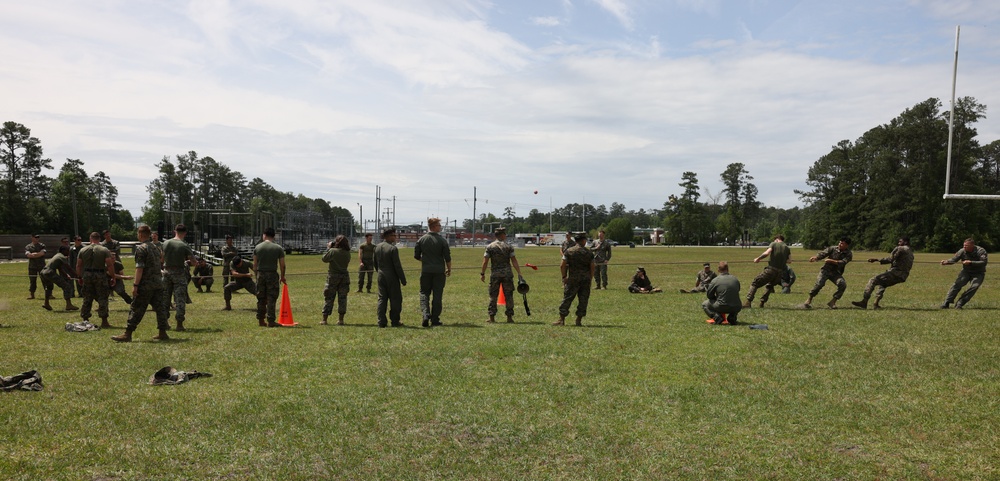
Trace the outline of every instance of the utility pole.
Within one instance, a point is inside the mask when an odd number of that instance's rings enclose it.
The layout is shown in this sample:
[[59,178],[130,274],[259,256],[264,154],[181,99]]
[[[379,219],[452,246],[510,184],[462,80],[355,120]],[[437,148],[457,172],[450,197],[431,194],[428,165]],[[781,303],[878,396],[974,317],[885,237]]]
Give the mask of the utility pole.
[[476,197],[477,189],[474,185],[473,209],[472,228],[472,246],[475,247],[476,243]]
[[72,205],[74,225],[74,236],[79,236],[78,218],[77,207],[76,188],[76,181],[75,176],[71,185]]

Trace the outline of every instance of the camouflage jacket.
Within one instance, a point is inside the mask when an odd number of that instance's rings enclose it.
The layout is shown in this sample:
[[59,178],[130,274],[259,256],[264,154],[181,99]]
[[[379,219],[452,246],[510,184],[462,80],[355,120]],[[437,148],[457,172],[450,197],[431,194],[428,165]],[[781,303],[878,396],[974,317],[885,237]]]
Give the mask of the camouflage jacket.
[[817,260],[830,259],[836,260],[837,264],[824,262],[822,269],[834,274],[843,275],[847,263],[851,262],[853,258],[853,252],[849,249],[842,251],[836,246],[830,246],[819,252],[815,256]]
[[592,277],[594,262],[594,257],[593,253],[579,244],[567,249],[563,256],[563,260],[567,263],[567,277],[571,280],[588,280]]
[[491,265],[491,278],[503,278],[512,277],[511,258],[514,257],[514,247],[504,241],[496,240],[487,246],[484,253],[484,257],[489,258]]

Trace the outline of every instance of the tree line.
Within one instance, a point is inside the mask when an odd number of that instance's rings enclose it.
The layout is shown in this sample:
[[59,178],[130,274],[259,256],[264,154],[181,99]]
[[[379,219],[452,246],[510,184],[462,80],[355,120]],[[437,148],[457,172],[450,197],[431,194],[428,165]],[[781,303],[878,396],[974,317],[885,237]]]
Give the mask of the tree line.
[[[719,175],[724,189],[715,196],[700,187],[697,172],[683,172],[677,193],[669,194],[661,209],[629,211],[615,202],[612,207],[572,204],[553,210],[553,231],[578,230],[585,227],[593,234],[603,228],[611,239],[621,242],[633,240],[632,226],[657,226],[665,229],[665,242],[672,244],[702,245],[733,244],[748,236],[751,242],[768,242],[777,232],[812,249],[834,244],[843,236],[852,238],[855,249],[890,250],[901,236],[909,237],[914,248],[936,251],[958,250],[965,238],[972,237],[983,247],[991,248],[1000,223],[998,200],[947,200],[943,199],[950,112],[942,110],[940,99],[930,98],[907,109],[889,122],[866,131],[857,141],[841,140],[811,166],[806,179],[807,189],[795,191],[805,206],[786,209],[761,205],[753,178],[744,163],[732,163]],[[1000,195],[1000,139],[983,146],[978,142],[975,123],[985,117],[986,107],[969,96],[955,101],[950,193]],[[481,215],[478,223],[504,222],[512,232],[549,232],[549,219],[535,208],[525,217],[517,217],[509,207],[501,219],[490,213]]]
[[[943,200],[949,114],[934,97],[903,111],[888,123],[870,129],[855,141],[841,140],[810,166],[805,183],[809,188],[795,191],[805,206],[788,209],[761,205],[754,179],[745,163],[731,163],[719,176],[724,188],[714,196],[700,186],[697,172],[683,172],[676,193],[668,195],[661,208],[630,210],[616,201],[609,206],[573,203],[544,212],[534,209],[521,217],[509,206],[499,215],[483,212],[475,222],[476,227],[505,225],[510,233],[538,233],[605,229],[609,238],[622,242],[634,241],[633,227],[663,227],[666,243],[696,245],[732,244],[748,236],[752,242],[767,242],[778,232],[813,249],[833,244],[842,236],[853,237],[855,249],[889,250],[899,236],[908,236],[915,248],[937,251],[956,250],[968,236],[974,237],[979,244],[992,249],[994,234],[1000,224],[1000,213],[994,200]],[[128,238],[135,226],[131,214],[116,202],[117,190],[105,172],[88,175],[81,160],[68,158],[55,179],[44,176],[52,161],[43,157],[40,141],[23,125],[7,121],[0,132],[3,187],[0,191],[0,228],[9,233],[42,232],[74,232],[73,219],[78,218],[82,232],[111,228],[117,238]],[[360,229],[350,211],[324,201],[277,190],[258,177],[251,179],[212,158],[192,152],[164,158],[157,164],[159,176],[146,187],[149,194],[140,221],[154,226],[171,211],[212,210],[273,214],[278,226],[290,212],[309,212],[325,223],[346,219]],[[981,146],[974,124],[985,117],[986,107],[968,96],[955,103],[950,192],[968,194],[1000,194],[1000,140]],[[473,219],[464,220],[466,230],[473,228]]]
[[45,174],[53,169],[51,159],[44,157],[42,145],[38,138],[32,136],[29,127],[7,120],[0,129],[0,179],[3,183],[0,193],[0,229],[4,233],[54,233],[79,234],[86,237],[86,233],[108,229],[120,237],[134,229],[134,222],[130,213],[117,203],[118,191],[107,174],[100,170],[91,176],[84,168],[84,162],[78,159],[67,159],[54,178]]
[[[174,159],[165,155],[156,166],[160,175],[147,186],[149,197],[143,209],[141,222],[152,225],[163,219],[170,219],[169,212],[185,212],[185,218],[192,219],[197,216],[198,222],[206,222],[208,211],[224,211],[236,213],[249,213],[253,219],[266,213],[278,228],[306,216],[312,224],[332,226],[346,223],[347,227],[341,233],[348,232],[355,220],[350,211],[320,198],[309,198],[301,194],[279,191],[259,177],[248,180],[245,175],[208,156],[199,157],[195,151],[190,151],[185,154],[176,155]],[[257,231],[242,234],[260,235]]]

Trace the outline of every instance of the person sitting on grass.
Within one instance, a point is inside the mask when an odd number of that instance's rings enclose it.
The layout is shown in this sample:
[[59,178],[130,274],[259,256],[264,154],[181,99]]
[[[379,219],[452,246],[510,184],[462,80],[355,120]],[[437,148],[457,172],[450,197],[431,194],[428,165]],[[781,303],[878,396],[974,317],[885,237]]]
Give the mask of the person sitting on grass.
[[691,293],[706,292],[708,286],[711,281],[717,277],[716,273],[712,271],[709,263],[703,263],[703,270],[698,273],[696,277],[696,282],[694,288],[688,290],[684,289],[680,289],[680,293]]
[[631,283],[628,287],[629,292],[634,293],[640,293],[645,294],[662,292],[661,289],[651,285],[651,283],[643,266],[639,266],[633,276]]

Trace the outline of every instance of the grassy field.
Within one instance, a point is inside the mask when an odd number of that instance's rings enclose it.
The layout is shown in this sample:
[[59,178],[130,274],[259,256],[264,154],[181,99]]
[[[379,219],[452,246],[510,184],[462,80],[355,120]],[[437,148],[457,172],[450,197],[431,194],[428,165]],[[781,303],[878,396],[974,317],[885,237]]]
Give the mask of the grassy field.
[[[919,254],[909,282],[888,289],[881,311],[851,309],[868,279],[886,267],[857,261],[847,267],[848,292],[837,311],[824,308],[835,288],[828,284],[808,311],[800,308],[820,266],[803,262],[813,251],[792,250],[799,281],[790,295],[776,294],[767,307],[743,311],[741,322],[768,324],[769,330],[706,325],[699,295],[677,293],[691,286],[702,262],[728,260],[746,289],[763,265],[748,262],[764,248],[618,248],[613,255],[612,290],[593,291],[585,327],[552,327],[561,296],[557,249],[540,247],[517,250],[519,260],[542,266],[538,271],[525,270],[532,316],[526,317],[518,295],[516,324],[485,325],[487,296],[478,276],[482,248],[453,250],[455,271],[445,289],[444,327],[421,329],[417,293],[419,270],[411,249],[400,249],[411,282],[404,289],[403,329],[378,329],[375,325],[376,294],[351,294],[346,326],[319,326],[325,268],[318,256],[289,256],[289,286],[297,328],[257,328],[252,295],[236,294],[232,312],[222,312],[222,293],[192,294],[186,333],[173,333],[171,342],[154,342],[155,320],[148,315],[130,345],[108,340],[123,329],[68,334],[62,326],[80,319],[76,312],[43,311],[40,300],[27,300],[26,263],[0,264],[0,375],[38,369],[45,379],[43,392],[0,392],[0,479],[124,480],[129,479],[491,479],[999,479],[1000,385],[997,333],[992,329],[998,306],[994,277],[964,311],[937,309],[960,267],[936,265],[946,254]],[[149,375],[165,365],[215,374],[177,386],[147,386]],[[644,265],[663,294],[632,295],[625,288],[637,264]],[[128,306],[112,301],[111,324],[124,328]],[[856,252],[857,260],[884,254]]]

